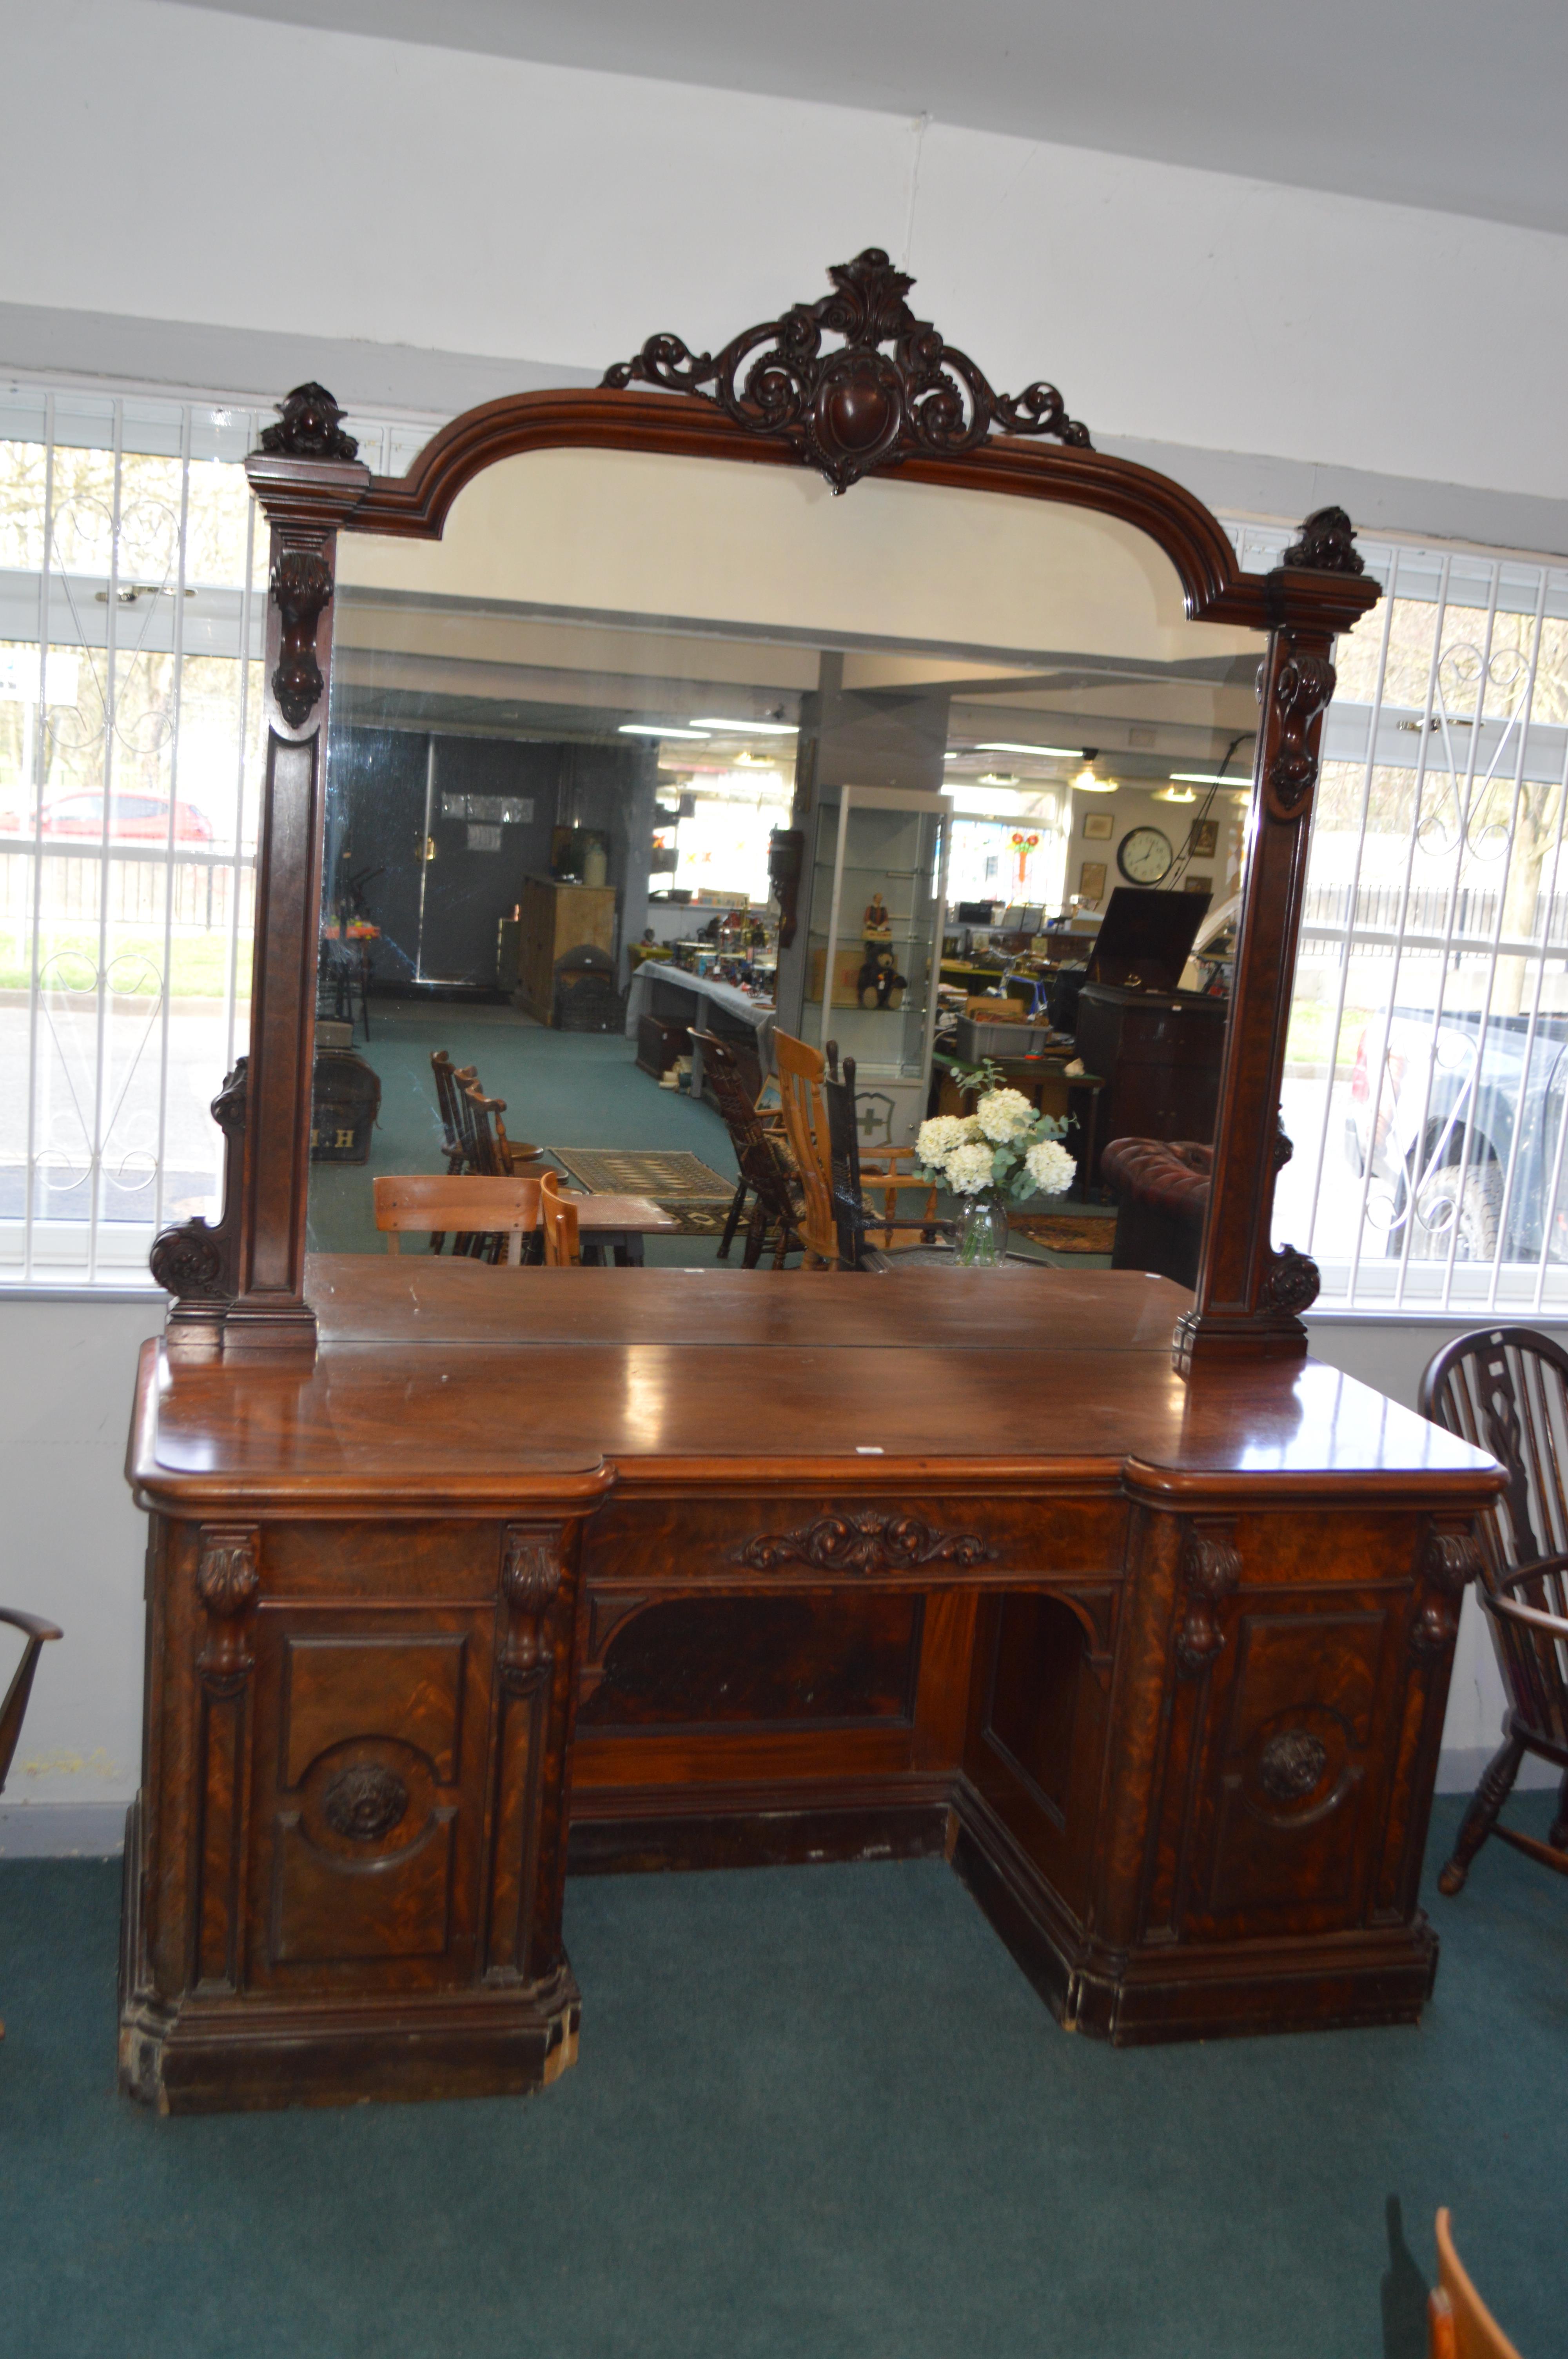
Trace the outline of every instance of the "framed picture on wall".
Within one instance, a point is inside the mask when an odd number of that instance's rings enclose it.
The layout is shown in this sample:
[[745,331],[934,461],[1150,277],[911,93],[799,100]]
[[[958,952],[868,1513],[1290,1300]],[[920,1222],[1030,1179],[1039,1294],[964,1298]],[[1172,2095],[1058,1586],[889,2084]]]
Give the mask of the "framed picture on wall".
[[1102,862],[1084,862],[1080,868],[1079,898],[1083,901],[1098,904],[1104,897],[1108,864]]
[[1113,832],[1112,813],[1107,811],[1090,811],[1086,814],[1083,824],[1083,837],[1088,841],[1110,841]]
[[1218,823],[1215,819],[1206,819],[1193,823],[1190,838],[1190,852],[1195,858],[1213,858],[1217,853]]

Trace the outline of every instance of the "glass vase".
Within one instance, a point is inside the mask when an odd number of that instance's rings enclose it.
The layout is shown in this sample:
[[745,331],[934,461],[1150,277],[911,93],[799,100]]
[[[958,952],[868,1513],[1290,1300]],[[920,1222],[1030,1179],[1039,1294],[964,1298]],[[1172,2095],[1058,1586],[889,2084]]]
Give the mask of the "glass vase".
[[960,1266],[988,1267],[1000,1266],[1006,1259],[1009,1232],[1008,1212],[1002,1195],[994,1188],[987,1188],[965,1199],[960,1215],[957,1256]]

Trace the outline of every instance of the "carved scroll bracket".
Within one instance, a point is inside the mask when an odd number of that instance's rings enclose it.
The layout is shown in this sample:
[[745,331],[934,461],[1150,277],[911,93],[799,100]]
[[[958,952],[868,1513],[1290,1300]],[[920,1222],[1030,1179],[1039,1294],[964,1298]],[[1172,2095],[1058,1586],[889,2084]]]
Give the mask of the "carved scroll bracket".
[[1422,1552],[1421,1568],[1423,1589],[1420,1612],[1411,1628],[1410,1643],[1412,1653],[1422,1659],[1437,1660],[1448,1654],[1457,1636],[1460,1606],[1465,1588],[1482,1574],[1481,1552],[1472,1531],[1466,1527],[1435,1527],[1429,1532]]
[[[998,395],[975,363],[913,313],[905,299],[914,281],[875,247],[828,271],[835,292],[743,331],[717,354],[693,353],[679,337],[667,333],[652,336],[634,357],[606,371],[603,387],[622,391],[636,380],[710,403],[748,432],[786,441],[840,494],[863,476],[915,456],[958,457],[981,446],[994,429],[1010,435],[1051,437],[1072,448],[1089,449],[1088,430],[1067,414],[1056,387],[1037,380],[1018,396]],[[838,347],[824,352],[824,335],[841,338]]]
[[212,1324],[236,1293],[237,1206],[240,1147],[246,1121],[248,1058],[239,1058],[210,1109],[225,1139],[224,1206],[218,1223],[210,1225],[201,1216],[160,1232],[149,1255],[149,1268],[156,1282],[176,1298],[170,1314],[172,1325]]
[[1233,1522],[1206,1520],[1189,1524],[1183,1550],[1182,1570],[1184,1595],[1183,1616],[1175,1640],[1175,1654],[1181,1673],[1192,1679],[1203,1675],[1222,1651],[1226,1641],[1217,1615],[1220,1603],[1238,1589],[1241,1571]]
[[281,712],[296,731],[305,725],[320,697],[325,684],[316,653],[319,621],[333,595],[332,570],[327,559],[318,551],[285,549],[273,565],[270,593],[282,619],[282,646],[271,683]]
[[502,1590],[508,1610],[507,1632],[501,1660],[502,1680],[511,1694],[524,1695],[544,1683],[555,1660],[545,1625],[564,1577],[559,1534],[552,1527],[508,1525],[503,1544]]
[[[1337,675],[1327,653],[1327,642],[1298,632],[1281,634],[1280,656],[1273,671],[1272,699],[1278,723],[1276,741],[1266,769],[1267,807],[1274,818],[1292,822],[1306,818],[1318,771],[1318,754],[1312,729],[1333,698]],[[1257,687],[1260,701],[1267,691],[1269,665],[1260,665]]]

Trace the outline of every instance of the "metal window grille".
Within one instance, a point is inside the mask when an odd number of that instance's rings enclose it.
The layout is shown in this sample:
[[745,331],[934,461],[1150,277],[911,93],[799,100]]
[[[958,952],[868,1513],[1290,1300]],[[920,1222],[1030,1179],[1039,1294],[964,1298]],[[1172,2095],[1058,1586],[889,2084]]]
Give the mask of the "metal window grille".
[[[1430,1315],[1561,1303],[1568,1293],[1568,570],[1498,552],[1362,541],[1362,551],[1386,596],[1336,650],[1337,692],[1325,724],[1283,1093],[1282,1121],[1296,1147],[1276,1191],[1275,1235],[1311,1253],[1323,1271],[1323,1308]],[[1244,564],[1260,570],[1276,561],[1283,535],[1235,527]]]
[[[0,1286],[140,1283],[151,1238],[167,1221],[217,1210],[222,1144],[208,1105],[246,1038],[261,744],[266,549],[240,463],[271,413],[265,408],[14,382],[0,386]],[[368,463],[400,472],[428,436],[429,422],[353,421]]]

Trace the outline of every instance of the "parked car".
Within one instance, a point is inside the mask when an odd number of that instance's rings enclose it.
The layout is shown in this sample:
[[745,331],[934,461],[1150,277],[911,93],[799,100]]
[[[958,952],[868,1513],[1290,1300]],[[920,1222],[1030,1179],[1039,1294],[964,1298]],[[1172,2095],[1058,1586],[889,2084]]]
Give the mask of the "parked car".
[[[168,797],[129,790],[109,796],[109,837],[111,842],[168,842],[171,804]],[[101,790],[81,789],[57,795],[43,806],[41,832],[45,837],[70,837],[102,842],[104,834],[104,797]],[[214,832],[205,815],[194,804],[177,799],[173,804],[175,842],[210,844]],[[30,814],[13,810],[7,813],[3,824],[7,832],[30,832]]]
[[1411,1259],[1475,1261],[1494,1259],[1501,1238],[1503,1259],[1536,1261],[1545,1242],[1549,1259],[1568,1259],[1568,1154],[1563,1144],[1568,1102],[1568,1016],[1515,1015],[1481,1016],[1476,1010],[1444,1013],[1433,1028],[1432,1010],[1397,1008],[1368,1026],[1358,1039],[1351,1077],[1345,1147],[1357,1176],[1371,1172],[1367,1201],[1369,1218],[1385,1231],[1389,1255],[1403,1256],[1408,1226]]

